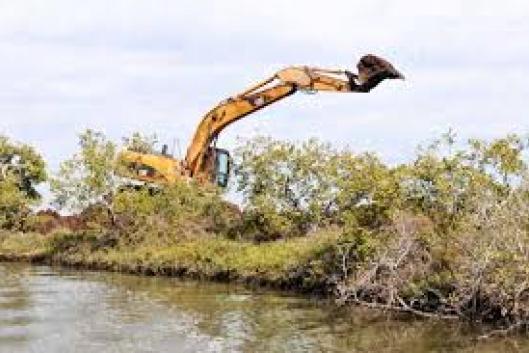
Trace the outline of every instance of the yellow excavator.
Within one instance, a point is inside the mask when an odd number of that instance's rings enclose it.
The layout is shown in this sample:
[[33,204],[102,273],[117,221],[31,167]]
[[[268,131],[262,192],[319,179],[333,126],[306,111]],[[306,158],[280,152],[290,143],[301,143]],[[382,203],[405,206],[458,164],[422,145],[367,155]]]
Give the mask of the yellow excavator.
[[164,184],[171,184],[184,179],[193,179],[202,184],[215,184],[224,188],[228,183],[231,159],[227,150],[216,147],[216,141],[221,131],[234,122],[269,105],[300,91],[317,92],[321,91],[336,92],[368,92],[385,79],[404,79],[404,76],[387,61],[374,55],[364,55],[357,64],[358,75],[346,70],[332,70],[306,66],[296,67],[288,67],[279,71],[269,78],[253,86],[241,93],[222,101],[205,115],[200,122],[190,143],[184,160],[175,159],[167,152],[167,145],[163,146],[161,153],[157,154],[142,153],[131,150],[125,150],[120,153],[120,162],[126,166],[126,176],[135,180],[157,185]]

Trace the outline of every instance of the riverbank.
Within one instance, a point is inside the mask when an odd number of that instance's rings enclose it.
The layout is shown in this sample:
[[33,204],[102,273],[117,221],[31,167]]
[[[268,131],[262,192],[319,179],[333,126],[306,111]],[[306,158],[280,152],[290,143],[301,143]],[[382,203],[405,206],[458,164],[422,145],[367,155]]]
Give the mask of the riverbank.
[[352,304],[410,313],[419,316],[461,320],[511,330],[527,327],[529,319],[529,165],[525,159],[525,144],[519,136],[512,135],[492,141],[471,140],[459,150],[454,144],[455,136],[450,132],[419,153],[411,162],[396,166],[385,164],[373,154],[334,150],[331,146],[311,140],[301,144],[259,138],[244,145],[237,153],[236,191],[243,197],[244,211],[226,201],[219,189],[193,183],[177,183],[154,189],[146,188],[133,189],[117,185],[114,149],[103,135],[88,131],[80,139],[81,151],[63,164],[62,172],[52,182],[56,206],[80,212],[66,217],[52,211],[33,214],[29,203],[15,195],[21,188],[11,182],[1,213],[0,257],[6,260],[17,260],[150,275],[182,276],[199,279],[243,283],[331,296],[340,304]]
[[0,261],[15,261],[70,266],[81,268],[147,275],[187,277],[196,279],[237,282],[253,285],[264,286],[301,292],[323,294],[332,291],[326,266],[322,258],[337,241],[339,234],[336,230],[324,232],[315,236],[259,244],[212,237],[183,240],[171,245],[142,244],[138,246],[118,246],[112,238],[88,233],[56,233],[45,235],[34,233],[0,233]]
[[[231,240],[221,236],[207,235],[195,238],[183,238],[171,244],[151,241],[128,245],[108,235],[91,232],[55,232],[51,234],[0,232],[0,261],[16,261],[153,276],[183,277],[201,280],[240,283],[256,287],[265,287],[334,298],[339,305],[358,305],[378,309],[402,312],[422,317],[448,319],[483,324],[494,329],[494,333],[504,334],[526,328],[529,311],[526,310],[529,300],[525,292],[510,293],[506,290],[513,279],[503,278],[503,282],[495,278],[494,287],[487,281],[491,281],[489,274],[482,274],[481,283],[472,287],[460,273],[447,271],[432,255],[439,250],[424,242],[424,232],[414,232],[410,229],[421,227],[408,221],[407,225],[386,233],[371,234],[370,242],[359,245],[359,234],[352,239],[343,234],[343,229],[335,228],[317,232],[308,236],[260,243],[238,240]],[[506,266],[503,273],[511,269]]]

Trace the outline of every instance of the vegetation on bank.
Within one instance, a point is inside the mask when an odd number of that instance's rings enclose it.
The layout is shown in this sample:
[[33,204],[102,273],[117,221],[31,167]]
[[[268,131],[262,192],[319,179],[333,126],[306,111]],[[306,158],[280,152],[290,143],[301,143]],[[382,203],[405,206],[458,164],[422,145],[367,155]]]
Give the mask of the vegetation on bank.
[[10,141],[7,137],[0,135],[0,229],[24,229],[31,217],[30,207],[37,204],[40,198],[40,195],[35,188],[36,185],[45,181],[47,177],[44,160],[31,146]]
[[[419,148],[416,157],[408,163],[390,166],[371,153],[358,154],[312,140],[297,144],[261,137],[248,141],[236,150],[235,188],[243,197],[243,212],[223,200],[219,190],[200,187],[191,183],[153,189],[129,190],[116,175],[115,154],[119,148],[100,133],[88,131],[80,136],[80,151],[62,164],[60,172],[50,179],[57,206],[80,212],[75,225],[51,214],[32,215],[32,221],[5,223],[0,238],[0,258],[36,260],[114,270],[253,282],[301,290],[325,292],[336,297],[337,301],[410,312],[420,315],[453,318],[490,323],[510,329],[525,325],[529,315],[529,181],[527,175],[527,139],[515,134],[489,141],[475,140],[460,142],[451,130],[427,146]],[[125,142],[151,152],[155,137],[144,138],[137,134]],[[9,178],[0,179],[0,188],[16,179],[20,174],[8,173]]]
[[339,236],[338,232],[326,231],[313,239],[299,238],[261,244],[238,241],[212,236],[202,238],[184,239],[164,246],[143,242],[134,246],[121,244],[110,245],[114,241],[107,236],[100,233],[86,232],[79,233],[57,232],[46,236],[38,233],[0,233],[0,259],[8,260],[31,261],[69,265],[98,269],[153,275],[176,275],[204,279],[237,281],[251,284],[266,285],[278,288],[309,292],[322,292],[327,290],[326,267],[324,256],[330,247],[334,246]]

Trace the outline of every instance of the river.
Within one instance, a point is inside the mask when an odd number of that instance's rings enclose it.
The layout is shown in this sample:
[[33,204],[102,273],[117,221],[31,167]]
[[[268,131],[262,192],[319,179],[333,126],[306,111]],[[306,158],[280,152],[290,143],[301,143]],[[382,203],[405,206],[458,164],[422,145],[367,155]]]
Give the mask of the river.
[[475,333],[463,325],[450,324],[442,321],[400,320],[366,310],[338,308],[331,304],[283,293],[249,290],[239,286],[196,282],[167,278],[157,278],[26,265],[0,263],[0,353],[33,352],[94,352],[98,353],[113,352],[391,352],[423,353],[428,352],[529,352],[529,340],[522,338],[498,339],[475,343]]

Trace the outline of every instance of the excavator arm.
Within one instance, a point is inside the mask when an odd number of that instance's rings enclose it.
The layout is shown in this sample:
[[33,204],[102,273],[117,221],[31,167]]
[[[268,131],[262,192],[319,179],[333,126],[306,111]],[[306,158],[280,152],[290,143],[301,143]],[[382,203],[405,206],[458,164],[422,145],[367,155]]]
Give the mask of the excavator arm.
[[222,102],[207,113],[198,126],[194,136],[188,148],[185,160],[185,166],[192,178],[196,176],[205,169],[204,160],[208,152],[208,148],[216,139],[222,130],[232,123],[254,112],[293,94],[299,90],[314,92],[322,91],[335,92],[367,92],[381,81],[375,83],[373,79],[358,83],[358,76],[344,70],[334,70],[306,67],[289,67],[278,72],[268,79],[263,81],[243,92]]
[[203,168],[204,158],[210,145],[218,136],[222,130],[232,123],[252,113],[284,98],[296,92],[296,86],[284,84],[280,84],[273,87],[268,88],[258,92],[253,92],[227,99],[207,113],[198,126],[191,143],[188,148],[185,160],[186,168],[189,172],[191,176],[196,176]]
[[311,67],[289,67],[279,71],[274,75],[241,93],[223,101],[207,113],[200,122],[188,148],[184,162],[177,160],[166,153],[166,149],[160,154],[147,154],[135,151],[126,150],[121,153],[121,159],[128,167],[129,172],[127,176],[143,182],[160,183],[173,183],[183,177],[190,177],[203,183],[212,182],[215,178],[218,185],[225,186],[229,173],[229,157],[228,152],[214,147],[217,138],[223,129],[234,122],[269,105],[289,96],[300,90],[311,92],[327,91],[332,92],[368,92],[385,79],[392,79],[405,78],[389,62],[374,55],[364,55],[357,64],[358,74],[343,70],[333,70]]

